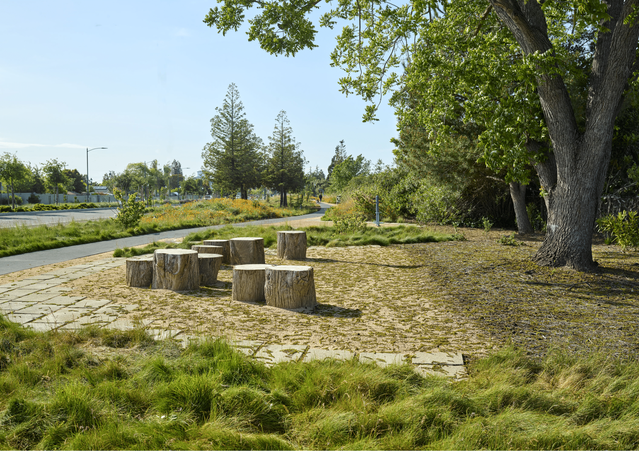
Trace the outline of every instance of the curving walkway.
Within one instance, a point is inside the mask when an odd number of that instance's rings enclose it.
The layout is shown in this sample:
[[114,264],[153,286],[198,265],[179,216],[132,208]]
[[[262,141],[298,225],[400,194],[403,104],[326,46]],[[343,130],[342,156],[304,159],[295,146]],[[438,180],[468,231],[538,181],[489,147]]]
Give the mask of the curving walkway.
[[[227,226],[226,225],[211,226],[176,230],[98,242],[28,253],[0,258],[0,275],[46,265],[57,263],[107,252],[113,252],[116,248],[131,247],[148,244],[152,242],[167,239],[182,238],[191,233],[211,229],[217,229]],[[318,212],[305,215],[283,218],[266,219],[233,224],[236,228],[251,225],[269,225],[294,221],[321,218],[330,205],[321,203],[321,208]]]

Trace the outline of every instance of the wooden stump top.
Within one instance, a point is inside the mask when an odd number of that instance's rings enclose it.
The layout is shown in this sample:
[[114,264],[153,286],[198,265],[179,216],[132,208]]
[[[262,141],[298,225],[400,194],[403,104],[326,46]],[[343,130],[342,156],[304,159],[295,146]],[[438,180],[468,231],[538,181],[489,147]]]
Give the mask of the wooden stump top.
[[209,253],[198,253],[198,259],[202,259],[219,258],[223,258],[223,255],[219,254]]
[[222,246],[214,245],[192,245],[191,249],[196,251],[199,253],[207,253],[218,254],[223,255],[224,249]]
[[228,241],[234,242],[238,242],[247,241],[245,242],[254,241],[259,241],[263,242],[263,238],[261,237],[236,237],[238,238],[233,238]]
[[265,265],[268,266],[272,266],[271,270],[276,271],[280,271],[301,272],[305,272],[310,271],[314,268],[310,266],[290,265]]
[[266,264],[245,264],[243,265],[237,265],[233,267],[233,270],[246,271],[255,271],[264,270],[268,267],[272,267],[274,265]]
[[193,254],[197,254],[197,251],[185,249],[158,249],[154,251],[154,254],[161,254],[180,255]]
[[132,257],[126,259],[126,261],[153,261],[154,257],[153,254],[145,254],[141,255]]
[[289,231],[277,231],[277,234],[293,234],[302,235],[306,235],[306,232],[304,231],[293,230]]

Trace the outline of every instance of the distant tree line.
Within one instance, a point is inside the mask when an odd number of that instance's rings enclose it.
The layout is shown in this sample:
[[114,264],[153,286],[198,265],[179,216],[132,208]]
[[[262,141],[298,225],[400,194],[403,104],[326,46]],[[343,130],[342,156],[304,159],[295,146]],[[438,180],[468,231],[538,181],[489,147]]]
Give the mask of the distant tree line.
[[15,193],[33,193],[32,199],[37,200],[37,194],[51,193],[56,195],[56,204],[60,191],[65,194],[69,191],[77,193],[86,192],[85,175],[79,173],[77,169],[68,169],[65,162],[55,159],[51,159],[41,166],[23,162],[14,154],[6,152],[0,157],[0,181],[3,190],[7,195],[7,199],[14,209],[16,202]]
[[125,170],[120,173],[110,171],[103,176],[102,184],[112,191],[115,187],[128,194],[136,191],[145,197],[150,196],[166,197],[170,192],[177,192],[183,195],[189,194],[198,195],[210,194],[210,187],[200,179],[193,177],[185,177],[180,161],[174,160],[160,167],[157,160],[149,162],[140,162],[128,164]]

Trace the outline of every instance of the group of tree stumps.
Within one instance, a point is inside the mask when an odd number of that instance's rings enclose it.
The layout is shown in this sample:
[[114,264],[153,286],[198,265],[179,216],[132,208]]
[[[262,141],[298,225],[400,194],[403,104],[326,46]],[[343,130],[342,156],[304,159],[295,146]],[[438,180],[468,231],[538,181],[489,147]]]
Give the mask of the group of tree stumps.
[[[213,286],[217,281],[217,276],[222,263],[233,265],[232,300],[244,302],[266,302],[267,305],[287,309],[303,309],[314,308],[316,301],[313,267],[309,266],[277,265],[265,264],[264,243],[262,238],[244,237],[227,240],[205,240],[202,245],[193,245],[191,250],[181,249],[157,249],[154,254],[127,259],[126,264],[126,282],[128,286],[136,287],[185,291],[196,289],[200,286]],[[278,231],[277,236],[277,256],[284,260],[304,260],[306,256],[306,234],[302,231]]]

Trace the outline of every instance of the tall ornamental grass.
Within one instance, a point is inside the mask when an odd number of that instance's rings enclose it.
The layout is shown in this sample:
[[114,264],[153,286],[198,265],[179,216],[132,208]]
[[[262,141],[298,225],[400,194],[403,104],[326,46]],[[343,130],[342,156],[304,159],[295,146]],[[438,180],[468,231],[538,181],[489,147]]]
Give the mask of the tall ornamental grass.
[[579,357],[552,352],[542,361],[532,361],[522,352],[508,347],[469,365],[469,378],[455,382],[439,376],[419,376],[410,365],[381,367],[352,360],[343,362],[334,360],[279,364],[269,368],[234,350],[224,339],[193,342],[183,349],[173,341],[155,342],[141,329],[114,332],[91,327],[75,332],[34,333],[0,317],[0,447],[8,449],[418,449],[631,449],[639,447],[639,363],[613,360],[599,354]]

